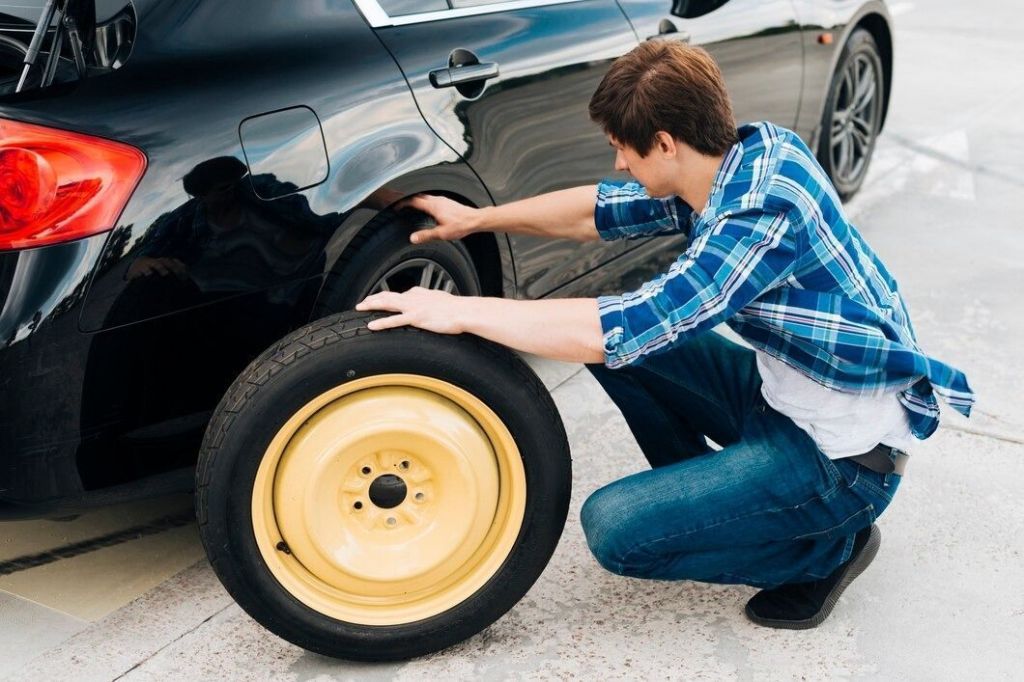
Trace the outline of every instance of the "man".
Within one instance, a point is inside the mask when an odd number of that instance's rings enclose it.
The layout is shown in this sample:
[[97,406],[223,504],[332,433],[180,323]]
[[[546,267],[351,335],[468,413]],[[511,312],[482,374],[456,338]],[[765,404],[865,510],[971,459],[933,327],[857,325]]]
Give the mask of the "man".
[[[686,232],[689,246],[667,271],[631,293],[588,299],[525,301],[453,296],[423,289],[372,295],[356,307],[399,313],[370,323],[373,330],[408,324],[441,333],[473,333],[513,348],[561,360],[583,362],[615,402],[652,467],[595,491],[583,505],[580,518],[590,547],[601,565],[618,574],[647,578],[746,584],[762,588],[747,604],[746,613],[755,623],[780,628],[813,628],[828,616],[843,589],[872,562],[881,541],[875,521],[894,497],[913,438],[927,438],[938,426],[937,392],[966,416],[974,399],[962,373],[921,353],[895,281],[844,215],[836,193],[804,143],[793,133],[764,121],[737,129],[718,67],[704,50],[675,43],[647,42],[615,62],[592,97],[589,114],[603,128],[616,152],[615,169],[629,172],[637,182],[573,188],[478,211],[439,197],[415,196],[407,204],[434,216],[438,226],[412,234],[411,240],[457,239],[476,231],[496,230],[588,241]],[[746,340],[753,351],[710,330],[721,321]]]

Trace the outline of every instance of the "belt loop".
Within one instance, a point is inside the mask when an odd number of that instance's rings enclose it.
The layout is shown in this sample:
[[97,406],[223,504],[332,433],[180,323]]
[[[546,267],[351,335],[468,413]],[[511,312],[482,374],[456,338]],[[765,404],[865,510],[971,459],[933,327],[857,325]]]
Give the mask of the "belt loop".
[[[901,451],[894,447],[887,447],[887,454],[893,462],[894,467],[898,455]],[[884,474],[883,481],[883,487],[887,489],[890,485],[890,480],[893,472],[889,472]]]

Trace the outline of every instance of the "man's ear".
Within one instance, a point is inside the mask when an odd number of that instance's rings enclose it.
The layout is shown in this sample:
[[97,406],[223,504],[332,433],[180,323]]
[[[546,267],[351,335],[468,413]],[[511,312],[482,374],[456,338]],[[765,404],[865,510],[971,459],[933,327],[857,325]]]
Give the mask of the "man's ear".
[[668,158],[673,158],[677,155],[678,151],[676,143],[671,134],[665,131],[657,131],[655,137],[655,145],[662,155]]

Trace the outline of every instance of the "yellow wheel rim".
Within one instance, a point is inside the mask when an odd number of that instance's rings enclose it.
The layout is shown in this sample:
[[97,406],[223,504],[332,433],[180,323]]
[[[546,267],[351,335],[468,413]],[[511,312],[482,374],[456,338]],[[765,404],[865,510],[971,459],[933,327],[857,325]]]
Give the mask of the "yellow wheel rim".
[[253,526],[258,547],[270,571],[287,591],[314,610],[339,620],[366,625],[393,625],[417,621],[446,611],[469,598],[495,574],[510,553],[521,528],[526,499],[525,471],[515,441],[499,417],[475,396],[447,382],[419,375],[387,374],[350,381],[315,398],[296,412],[276,434],[266,451],[255,479],[252,501]]

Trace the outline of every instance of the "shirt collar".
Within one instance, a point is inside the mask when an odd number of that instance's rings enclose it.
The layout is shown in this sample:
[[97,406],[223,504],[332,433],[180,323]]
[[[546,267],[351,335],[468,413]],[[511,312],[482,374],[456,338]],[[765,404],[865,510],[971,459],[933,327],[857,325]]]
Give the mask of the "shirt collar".
[[737,130],[738,139],[725,155],[713,179],[711,191],[704,209],[697,218],[701,223],[715,216],[723,201],[724,190],[737,171],[743,164],[750,148],[755,147],[755,143],[762,134],[763,123],[754,123],[740,126]]

